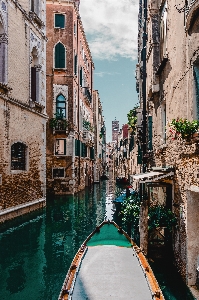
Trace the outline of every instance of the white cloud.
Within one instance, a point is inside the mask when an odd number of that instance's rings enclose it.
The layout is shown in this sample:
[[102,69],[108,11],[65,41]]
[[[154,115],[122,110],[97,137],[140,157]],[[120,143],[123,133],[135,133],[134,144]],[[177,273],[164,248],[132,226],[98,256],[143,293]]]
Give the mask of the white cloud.
[[104,59],[115,60],[119,56],[135,59],[137,54],[137,33],[138,23],[137,19],[138,15],[138,1],[134,0],[80,0],[80,13],[86,35],[88,38],[89,45],[93,58],[98,59]]
[[95,75],[100,77],[104,77],[106,75],[118,75],[121,73],[115,72],[95,72]]

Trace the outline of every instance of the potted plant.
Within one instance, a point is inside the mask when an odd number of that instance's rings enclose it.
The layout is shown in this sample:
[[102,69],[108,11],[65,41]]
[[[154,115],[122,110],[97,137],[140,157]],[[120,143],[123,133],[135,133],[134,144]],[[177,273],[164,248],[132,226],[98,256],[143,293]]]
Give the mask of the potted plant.
[[50,119],[49,124],[50,127],[56,130],[66,130],[66,129],[68,126],[68,121],[65,119],[64,118],[63,114],[61,114],[55,113],[55,117]]
[[199,128],[199,121],[195,120],[191,121],[186,120],[188,119],[176,118],[178,119],[173,119],[169,125],[170,129],[170,131],[173,135],[173,139],[178,139],[176,138],[180,137],[186,141],[188,143],[192,142],[192,139],[194,139],[196,135],[198,136],[197,132]]

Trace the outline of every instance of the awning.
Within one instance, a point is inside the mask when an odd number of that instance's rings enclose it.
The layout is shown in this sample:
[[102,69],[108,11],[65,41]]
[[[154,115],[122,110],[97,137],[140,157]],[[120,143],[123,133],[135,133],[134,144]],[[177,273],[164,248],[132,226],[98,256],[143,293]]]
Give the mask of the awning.
[[131,175],[133,179],[142,183],[147,182],[154,182],[162,180],[162,179],[171,178],[173,177],[174,173],[173,171],[167,172],[155,172],[151,171],[151,172],[142,173],[133,175]]

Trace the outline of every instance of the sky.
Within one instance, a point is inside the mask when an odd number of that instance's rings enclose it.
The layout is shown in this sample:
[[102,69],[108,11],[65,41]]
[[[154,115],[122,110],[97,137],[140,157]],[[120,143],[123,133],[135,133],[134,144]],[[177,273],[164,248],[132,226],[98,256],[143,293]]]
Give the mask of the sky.
[[103,114],[105,121],[107,136],[107,142],[112,141],[112,121],[116,118],[119,122],[121,128],[123,124],[127,124],[127,114],[138,102],[138,98],[136,90],[135,72],[135,68],[137,61],[137,54],[138,2],[137,0],[80,0],[80,14],[83,25],[95,67],[94,74],[94,89],[98,90],[103,109]]

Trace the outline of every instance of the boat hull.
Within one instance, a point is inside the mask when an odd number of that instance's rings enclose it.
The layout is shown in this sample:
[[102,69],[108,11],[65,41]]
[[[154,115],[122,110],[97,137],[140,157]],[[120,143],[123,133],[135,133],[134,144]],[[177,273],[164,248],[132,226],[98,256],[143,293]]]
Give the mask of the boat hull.
[[69,299],[78,300],[89,299],[93,300],[110,299],[134,299],[139,300],[160,299],[164,299],[162,293],[151,269],[145,257],[141,251],[125,232],[113,222],[103,222],[85,241],[77,253],[72,263],[65,280],[58,300],[65,300]]

